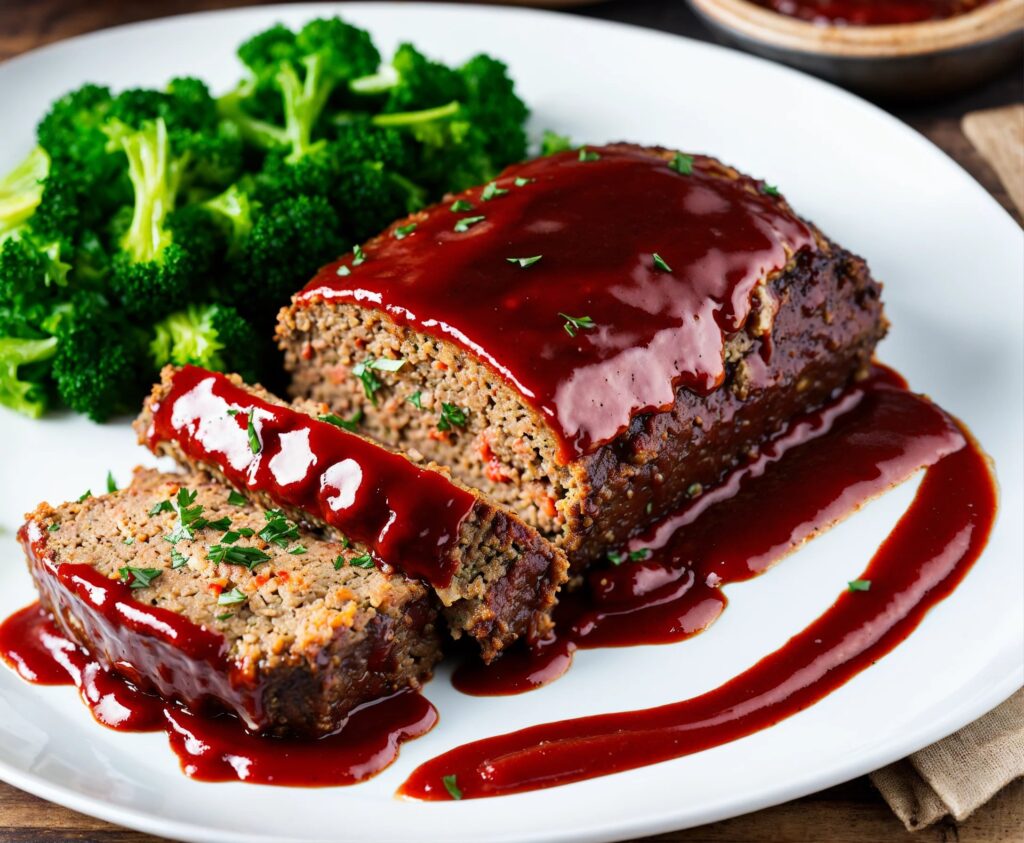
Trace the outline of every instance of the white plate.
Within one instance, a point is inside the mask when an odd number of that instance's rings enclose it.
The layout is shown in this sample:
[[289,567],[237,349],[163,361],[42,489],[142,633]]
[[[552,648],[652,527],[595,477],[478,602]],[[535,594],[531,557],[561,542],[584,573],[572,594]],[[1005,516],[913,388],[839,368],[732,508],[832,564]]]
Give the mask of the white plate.
[[[783,187],[792,204],[842,243],[866,255],[881,280],[893,328],[880,356],[968,423],[997,462],[1003,509],[987,551],[959,589],[929,615],[907,642],[823,702],[769,730],[710,751],[626,773],[530,794],[458,803],[424,804],[395,800],[395,789],[418,763],[465,741],[552,719],[666,703],[708,690],[760,659],[821,613],[863,566],[911,499],[912,483],[884,497],[759,580],[729,588],[730,608],[709,632],[681,645],[583,652],[568,676],[542,691],[490,701],[457,695],[444,669],[426,688],[442,719],[431,735],[406,745],[394,767],[368,783],[350,788],[310,790],[195,783],[181,774],[163,736],[114,734],[95,724],[70,688],[35,688],[0,668],[0,777],[47,799],[136,829],[196,841],[375,840],[609,840],[705,823],[784,801],[865,773],[943,737],[995,706],[1024,682],[1024,578],[1022,574],[1022,233],[1015,224],[969,176],[917,134],[877,109],[826,84],[746,55],[649,31],[544,13],[492,8],[354,3],[338,7],[350,20],[370,28],[385,50],[406,38],[448,61],[485,49],[507,59],[534,114],[534,128],[551,127],[590,142],[627,139],[711,152]],[[4,130],[0,138],[0,166],[10,166],[28,149],[41,106],[87,79],[120,86],[161,83],[174,74],[196,73],[223,89],[240,75],[233,48],[248,35],[279,20],[295,25],[330,8],[291,6],[188,16],[116,29],[45,48],[0,67]],[[62,501],[102,487],[108,467],[122,480],[145,455],[124,423],[98,427],[75,417],[32,422],[0,410],[0,613],[7,614],[34,597],[13,536],[22,513],[40,500]]]

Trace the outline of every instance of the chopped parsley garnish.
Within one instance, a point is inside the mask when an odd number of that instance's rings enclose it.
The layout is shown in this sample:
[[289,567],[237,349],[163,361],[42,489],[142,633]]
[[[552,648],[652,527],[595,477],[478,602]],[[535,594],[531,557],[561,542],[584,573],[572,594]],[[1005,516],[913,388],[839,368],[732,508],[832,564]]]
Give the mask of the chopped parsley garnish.
[[629,559],[632,561],[643,561],[647,559],[652,555],[652,550],[645,548],[636,550],[629,552]]
[[317,416],[319,421],[325,422],[351,432],[356,431],[357,426],[362,419],[362,410],[358,410],[347,419],[343,419],[335,414],[326,414]]
[[91,490],[86,490],[86,492],[81,495],[78,499],[78,502],[82,502],[92,497],[92,493]]
[[367,553],[353,558],[349,560],[349,566],[365,569],[369,569],[374,567],[374,563],[371,555]]
[[561,312],[558,315],[566,320],[563,327],[567,334],[571,337],[575,337],[579,329],[593,329],[595,324],[590,316],[573,317]]
[[247,596],[237,587],[234,588],[219,595],[217,603],[224,606],[235,605],[243,603],[247,600]]
[[513,264],[517,264],[522,268],[526,268],[536,263],[542,259],[543,255],[534,255],[536,256],[524,257],[510,257],[506,258],[506,261]]
[[132,537],[125,537],[127,538],[123,539],[123,544],[130,546],[134,544],[136,540]]
[[448,431],[454,426],[465,427],[467,420],[467,415],[466,411],[456,405],[442,402],[441,413],[437,425],[438,431]]
[[244,528],[239,528],[238,532],[241,536],[246,537],[250,537],[254,535],[254,530],[247,527],[242,527]]
[[343,555],[339,554],[335,559],[333,563],[334,570],[339,570],[343,567],[345,563],[345,559]]
[[280,509],[272,509],[264,512],[267,523],[259,532],[259,537],[266,542],[276,544],[280,547],[285,548],[293,541],[299,538],[298,528],[296,524],[288,520]]
[[234,616],[234,612],[228,612],[215,616],[216,621],[222,621],[230,618]]
[[359,266],[366,260],[366,256],[360,244],[353,247],[353,255],[352,266]]
[[225,516],[213,521],[206,522],[205,526],[212,529],[223,531],[229,530],[231,523],[230,517]]
[[478,223],[486,219],[486,217],[482,215],[460,218],[456,223],[453,230],[457,233],[462,233]]
[[652,258],[655,267],[660,270],[667,272],[672,272],[671,268],[663,258],[657,253],[653,253]]
[[871,586],[871,580],[866,580],[859,579],[848,582],[848,591],[869,591]]
[[457,801],[462,799],[463,795],[461,790],[458,786],[455,774],[451,775],[442,776],[442,781],[447,792],[448,792],[452,799]]
[[514,182],[516,187],[523,187],[535,180],[531,178],[517,177]]
[[244,566],[251,571],[258,565],[271,559],[270,555],[255,547],[241,547],[230,545],[217,544],[210,547],[208,556],[211,562]]
[[244,506],[248,504],[247,498],[236,490],[232,490],[229,494],[228,499],[228,504],[235,506]]
[[227,415],[231,417],[235,417],[243,411],[237,408],[231,408],[226,411]]
[[687,155],[682,153],[676,152],[670,164],[670,168],[683,175],[692,175],[694,158],[692,155]]
[[395,239],[400,240],[404,239],[415,231],[418,226],[418,223],[411,223],[407,225],[398,227],[394,230],[393,235]]
[[422,393],[419,389],[415,392],[406,399],[406,400],[418,409],[422,409],[421,401]]
[[118,487],[112,472],[108,470],[106,481],[107,493],[113,493],[118,491]]
[[132,589],[139,589],[148,587],[152,582],[162,574],[162,569],[154,568],[139,568],[131,566],[125,566],[118,569],[122,582],[129,584]]
[[249,446],[253,454],[259,454],[262,448],[262,444],[255,427],[254,420],[254,414],[250,413],[247,420],[247,431]]
[[346,265],[340,265],[336,271],[336,274],[341,277],[350,276],[351,272],[350,268]]
[[60,522],[54,522],[49,525],[47,529],[51,532],[57,532],[60,528]]
[[582,162],[591,162],[599,160],[601,156],[597,153],[587,149],[586,147],[580,147],[578,160]]
[[290,549],[288,552],[291,555],[302,555],[307,553],[307,549],[304,545],[299,544]]
[[221,538],[221,543],[226,544],[233,544],[238,541],[241,536],[240,532],[236,531],[227,531]]
[[179,552],[176,548],[172,547],[171,551],[172,569],[178,569],[187,565],[190,560],[190,558]]
[[488,201],[511,192],[507,189],[502,189],[497,186],[496,182],[492,181],[485,186],[481,194],[481,199],[484,201]]
[[353,367],[352,372],[362,383],[366,396],[376,405],[376,393],[383,385],[373,372],[377,371],[395,372],[401,369],[405,362],[404,359],[393,360],[384,358],[376,359],[370,357]]
[[625,553],[618,551],[608,551],[606,555],[609,561],[617,566],[621,564],[625,561],[627,557]]
[[649,549],[639,549],[628,553],[620,551],[609,551],[606,555],[609,561],[617,566],[628,560],[631,561],[643,561],[650,557],[652,551]]
[[201,516],[204,509],[203,505],[193,505],[198,492],[192,492],[183,487],[179,489],[176,499],[178,518],[171,532],[163,537],[172,544],[184,539],[191,540],[195,538],[195,530],[202,529],[208,522]]
[[474,209],[473,203],[465,199],[459,199],[454,201],[450,207],[451,211],[456,213],[470,211]]
[[174,506],[170,500],[163,500],[156,504],[148,511],[148,515],[155,516],[163,512],[174,511]]
[[760,192],[766,195],[774,197],[778,197],[780,193],[777,187],[773,185],[764,184],[760,186]]

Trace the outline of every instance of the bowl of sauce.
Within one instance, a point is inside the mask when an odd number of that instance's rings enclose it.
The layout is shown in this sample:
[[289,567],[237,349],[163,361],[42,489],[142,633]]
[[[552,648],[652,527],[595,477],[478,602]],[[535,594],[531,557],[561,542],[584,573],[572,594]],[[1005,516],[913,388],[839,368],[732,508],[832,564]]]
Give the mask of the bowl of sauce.
[[970,88],[1020,62],[1024,46],[1024,0],[687,0],[697,13],[723,40],[763,56],[809,72],[871,96],[909,98],[945,95]]

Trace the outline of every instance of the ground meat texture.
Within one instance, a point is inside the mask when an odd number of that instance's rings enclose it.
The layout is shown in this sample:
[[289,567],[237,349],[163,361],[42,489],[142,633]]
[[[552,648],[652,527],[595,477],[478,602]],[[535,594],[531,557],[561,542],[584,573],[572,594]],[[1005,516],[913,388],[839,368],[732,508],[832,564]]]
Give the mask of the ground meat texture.
[[[169,474],[139,468],[127,489],[55,507],[44,503],[30,514],[21,535],[41,600],[63,633],[82,644],[102,663],[143,687],[196,708],[221,707],[236,713],[253,729],[279,735],[317,736],[336,730],[355,706],[405,688],[419,688],[442,655],[433,597],[421,584],[350,564],[360,551],[323,538],[302,525],[283,547],[259,538],[269,518],[265,509],[229,498],[230,490],[207,473]],[[103,578],[132,581],[129,566],[152,577],[146,587],[131,588],[131,601],[171,613],[200,639],[220,640],[219,655],[203,657],[143,629],[112,625],[60,575],[83,565]],[[230,525],[203,526],[170,542],[180,518],[177,510],[179,490],[186,489],[208,523],[228,518]],[[234,537],[232,547],[258,549],[269,558],[250,567],[211,558]]]
[[[752,292],[751,310],[741,328],[724,339],[724,381],[708,395],[677,387],[674,406],[661,411],[636,414],[620,436],[565,464],[559,462],[559,441],[543,416],[485,361],[458,344],[396,324],[384,311],[332,297],[296,298],[279,315],[277,335],[291,379],[290,393],[296,400],[322,403],[343,417],[358,416],[364,433],[410,454],[450,467],[454,477],[505,505],[565,550],[575,570],[621,545],[662,516],[716,483],[753,454],[792,417],[818,406],[867,371],[875,347],[886,331],[878,283],[871,278],[864,261],[831,242],[808,223],[816,248],[790,254],[786,266],[765,278]],[[354,370],[368,359],[405,360],[398,371],[374,371],[378,386],[371,397]],[[414,217],[421,227],[435,215],[450,213],[451,199]],[[457,424],[445,423],[445,405],[464,411]],[[364,246],[370,262],[374,253],[388,233]],[[718,163],[725,178],[744,179],[738,173]],[[650,154],[667,158],[674,153],[651,149]]]
[[[478,643],[482,659],[489,662],[517,639],[539,640],[554,626],[551,617],[559,587],[567,578],[568,564],[564,553],[510,511],[485,500],[480,494],[451,479],[448,470],[421,460],[417,463],[398,453],[399,469],[408,465],[408,479],[381,474],[367,479],[380,486],[386,497],[388,481],[414,487],[422,470],[431,472],[431,479],[461,488],[471,503],[468,513],[459,526],[457,536],[445,553],[454,573],[449,584],[434,587],[448,629],[453,638],[468,636]],[[175,379],[188,373],[168,367],[147,401],[135,425],[140,441],[159,455],[169,456],[188,468],[210,471],[264,507],[282,507],[291,518],[307,520],[341,539],[343,534],[308,508],[300,508],[256,483],[248,483],[254,473],[248,470],[226,477],[231,468],[223,454],[197,453],[186,436],[167,436],[156,433],[154,406],[173,406]],[[288,426],[289,413],[302,424],[327,412],[327,407],[309,402],[294,408],[257,386],[246,385],[236,376],[208,375],[222,380],[222,388],[243,390],[245,398],[271,404],[281,425]],[[342,450],[348,444],[388,454],[381,445],[327,424],[320,431],[339,440]],[[379,557],[386,566],[402,574],[401,561],[384,554]]]

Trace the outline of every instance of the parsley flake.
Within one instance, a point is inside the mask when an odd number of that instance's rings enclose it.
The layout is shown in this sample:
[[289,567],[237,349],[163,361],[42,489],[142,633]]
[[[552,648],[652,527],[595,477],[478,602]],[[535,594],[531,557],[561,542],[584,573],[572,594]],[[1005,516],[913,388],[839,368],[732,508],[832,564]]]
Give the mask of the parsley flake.
[[129,584],[132,589],[140,589],[148,587],[157,578],[163,573],[162,569],[154,568],[139,568],[131,566],[120,567],[118,571],[123,583]]
[[392,232],[395,239],[400,240],[404,239],[414,232],[418,228],[418,223],[411,223],[407,225],[398,227]]
[[190,560],[190,558],[179,552],[176,548],[172,547],[171,551],[172,569],[179,569],[187,565]]
[[247,600],[247,596],[237,586],[228,591],[220,594],[217,601],[218,605],[228,606],[243,603]]
[[255,427],[253,414],[249,413],[247,423],[247,431],[249,446],[254,455],[259,454],[262,448],[262,444]]
[[231,490],[228,497],[228,504],[235,506],[244,506],[248,504],[247,498],[236,490]]
[[361,410],[358,410],[347,419],[342,418],[334,414],[326,414],[317,416],[319,421],[325,422],[348,431],[352,432],[356,431],[357,426],[362,419],[363,414]]
[[632,561],[644,561],[652,556],[652,550],[646,548],[636,550],[629,552],[629,559]]
[[451,204],[450,210],[455,213],[470,211],[474,209],[473,203],[465,199],[458,199]]
[[82,502],[92,497],[92,493],[91,490],[86,490],[86,492],[81,495],[77,500],[78,502]]
[[288,552],[291,555],[302,555],[307,553],[307,549],[304,545],[299,544],[290,549]]
[[368,553],[351,558],[349,561],[349,566],[365,569],[369,569],[374,567],[372,556]]
[[657,253],[653,253],[652,258],[654,265],[656,268],[665,272],[672,272],[671,268],[663,258]]
[[359,266],[366,260],[366,256],[360,244],[353,247],[353,255],[352,266]]
[[51,532],[55,532],[60,529],[60,525],[57,521],[48,526],[47,530]]
[[463,233],[465,232],[478,223],[486,219],[486,217],[482,215],[460,218],[456,223],[453,230],[457,233]]
[[370,357],[353,367],[352,372],[362,383],[367,398],[376,405],[376,392],[384,385],[373,372],[377,371],[396,372],[401,369],[405,362],[404,359],[393,360],[384,358],[378,359]]
[[123,544],[129,546],[133,545],[135,543],[135,539],[132,537],[125,537],[127,538],[123,539]]
[[345,559],[343,555],[339,554],[335,559],[333,563],[334,570],[339,570],[343,567],[345,563]]
[[415,392],[406,399],[406,400],[418,409],[422,409],[421,401],[422,393],[419,389]]
[[336,275],[343,277],[350,276],[351,272],[350,268],[346,265],[340,265],[336,271]]
[[442,781],[447,792],[448,792],[452,799],[457,801],[463,798],[462,792],[457,783],[456,776],[454,775],[447,775],[442,777]]
[[559,316],[566,320],[563,327],[567,334],[571,337],[575,337],[579,329],[591,329],[596,327],[590,316],[572,317],[567,314],[559,312]]
[[267,523],[259,532],[259,537],[264,541],[275,544],[283,548],[299,538],[298,527],[287,519],[281,509],[271,509],[264,513]]
[[232,545],[216,544],[209,548],[208,557],[212,562],[243,566],[251,571],[258,565],[271,559],[270,555],[255,547],[240,547]]
[[118,487],[115,479],[111,471],[108,470],[106,481],[107,493],[113,493],[118,491]]
[[234,616],[234,612],[228,612],[215,616],[216,621],[222,621],[230,618]]
[[155,516],[163,512],[174,511],[174,506],[170,500],[163,500],[153,506],[148,512],[148,516]]
[[859,579],[848,582],[848,591],[869,591],[871,586],[871,580],[866,580]]
[[511,192],[507,189],[503,189],[498,187],[496,182],[492,181],[485,186],[481,193],[481,199],[484,201],[488,201]]
[[691,175],[693,171],[694,156],[688,155],[678,152],[677,151],[669,165],[671,169],[683,175]]
[[599,160],[601,156],[596,152],[589,150],[585,147],[581,147],[579,151],[578,160],[581,162],[591,162]]
[[522,177],[517,177],[514,182],[516,187],[522,187],[535,181],[535,179]]
[[526,268],[536,263],[542,259],[543,255],[534,255],[536,256],[524,257],[510,257],[506,258],[506,261],[513,264],[517,264],[522,268]]
[[467,422],[467,415],[466,411],[454,404],[442,402],[441,413],[437,425],[438,431],[446,431],[451,430],[453,426],[465,427]]
[[767,184],[762,184],[760,187],[760,191],[761,193],[769,196],[776,197],[780,196],[780,192],[776,186]]

